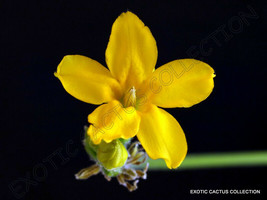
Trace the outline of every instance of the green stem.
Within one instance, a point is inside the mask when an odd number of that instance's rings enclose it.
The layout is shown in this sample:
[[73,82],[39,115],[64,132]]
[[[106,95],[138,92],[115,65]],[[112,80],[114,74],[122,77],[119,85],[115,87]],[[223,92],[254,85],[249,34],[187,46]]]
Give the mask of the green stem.
[[[267,151],[254,151],[252,152],[239,152],[217,153],[194,154],[191,154],[187,155],[187,156],[181,165],[176,169],[181,170],[195,169],[216,168],[234,167],[263,166],[267,166]],[[149,170],[166,170],[168,169],[164,161],[160,159],[156,160],[149,159]]]

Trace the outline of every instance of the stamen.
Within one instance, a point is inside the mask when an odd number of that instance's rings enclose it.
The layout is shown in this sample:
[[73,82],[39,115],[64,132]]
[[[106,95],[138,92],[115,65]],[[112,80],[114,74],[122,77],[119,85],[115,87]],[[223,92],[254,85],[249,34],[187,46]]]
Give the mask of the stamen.
[[123,103],[125,107],[129,107],[131,106],[135,107],[136,103],[136,90],[134,86],[125,94],[123,101]]
[[140,180],[136,180],[136,182],[135,180],[133,184],[131,184],[128,182],[126,182],[127,186],[127,189],[131,192],[137,189],[137,184],[139,181]]
[[145,163],[147,159],[147,155],[139,145],[141,144],[138,142],[133,142],[135,143],[131,144],[129,148],[128,147],[129,157],[126,166],[123,168],[121,173],[117,177],[118,182],[122,185],[124,186],[131,192],[137,189],[137,184],[140,178],[145,179],[147,178],[147,172],[149,164],[147,163],[144,169],[143,170],[137,169],[131,166],[134,165],[139,165]]
[[128,150],[132,158],[133,157],[136,155],[136,154],[138,150],[138,145],[140,145],[140,143],[139,142],[136,142],[132,143]]
[[77,173],[75,174],[75,178],[78,179],[87,179],[92,176],[98,174],[100,172],[100,168],[96,163],[95,165],[85,168],[81,170]]

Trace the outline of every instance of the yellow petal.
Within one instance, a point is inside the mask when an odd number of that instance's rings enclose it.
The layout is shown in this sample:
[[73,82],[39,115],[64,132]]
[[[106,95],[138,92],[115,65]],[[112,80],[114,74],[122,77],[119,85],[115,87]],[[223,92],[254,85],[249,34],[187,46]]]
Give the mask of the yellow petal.
[[209,96],[213,89],[214,85],[213,77],[215,77],[213,69],[207,64],[203,62],[197,60],[191,59],[183,59],[170,62],[162,66],[155,70],[150,81],[150,89],[153,94],[154,92],[154,98],[151,102],[161,107],[169,108],[176,107],[189,107],[200,102],[204,100]]
[[134,107],[123,108],[121,102],[114,100],[106,104],[102,105],[97,108],[88,116],[88,120],[91,125],[88,130],[88,134],[92,140],[95,144],[99,144],[102,139],[108,143],[115,139],[120,138],[127,139],[135,136],[139,128],[140,121],[140,117],[137,113]]
[[118,81],[124,85],[127,80],[126,87],[130,87],[134,86],[136,87],[152,73],[154,69],[157,59],[157,49],[156,42],[148,27],[134,14],[129,11],[121,14],[116,20],[113,25],[108,45],[106,51],[106,62],[112,74]]
[[76,98],[82,101],[93,104],[100,104],[104,102],[107,102],[120,96],[121,90],[120,86],[116,79],[113,78],[110,73],[109,70],[96,61],[84,56],[78,55],[69,55],[64,57],[58,66],[55,76],[59,78],[63,86],[67,92]]
[[143,147],[146,151],[149,156],[153,159],[157,159],[161,158],[164,159],[168,168],[177,168],[185,158],[187,151],[187,144],[185,136],[183,131],[176,119],[168,113],[154,105],[150,105],[150,108],[144,113],[142,113],[140,127],[137,136]]

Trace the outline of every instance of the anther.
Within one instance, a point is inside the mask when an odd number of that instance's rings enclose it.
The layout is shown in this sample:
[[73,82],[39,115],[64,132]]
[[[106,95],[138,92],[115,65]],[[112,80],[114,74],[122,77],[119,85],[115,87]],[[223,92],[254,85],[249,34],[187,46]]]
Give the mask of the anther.
[[125,95],[123,101],[123,103],[125,107],[129,107],[131,106],[135,107],[136,103],[136,90],[134,86],[132,88],[128,90],[128,91]]

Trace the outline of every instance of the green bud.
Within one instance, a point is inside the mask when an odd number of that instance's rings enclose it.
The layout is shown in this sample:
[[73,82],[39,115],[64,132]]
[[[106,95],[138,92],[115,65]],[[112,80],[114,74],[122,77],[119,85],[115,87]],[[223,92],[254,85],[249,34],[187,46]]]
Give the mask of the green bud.
[[112,142],[108,143],[102,141],[98,147],[97,154],[97,158],[98,160],[102,165],[105,169],[110,170],[116,168],[122,167],[125,163],[128,157],[128,153],[126,149],[120,140],[113,140]]

